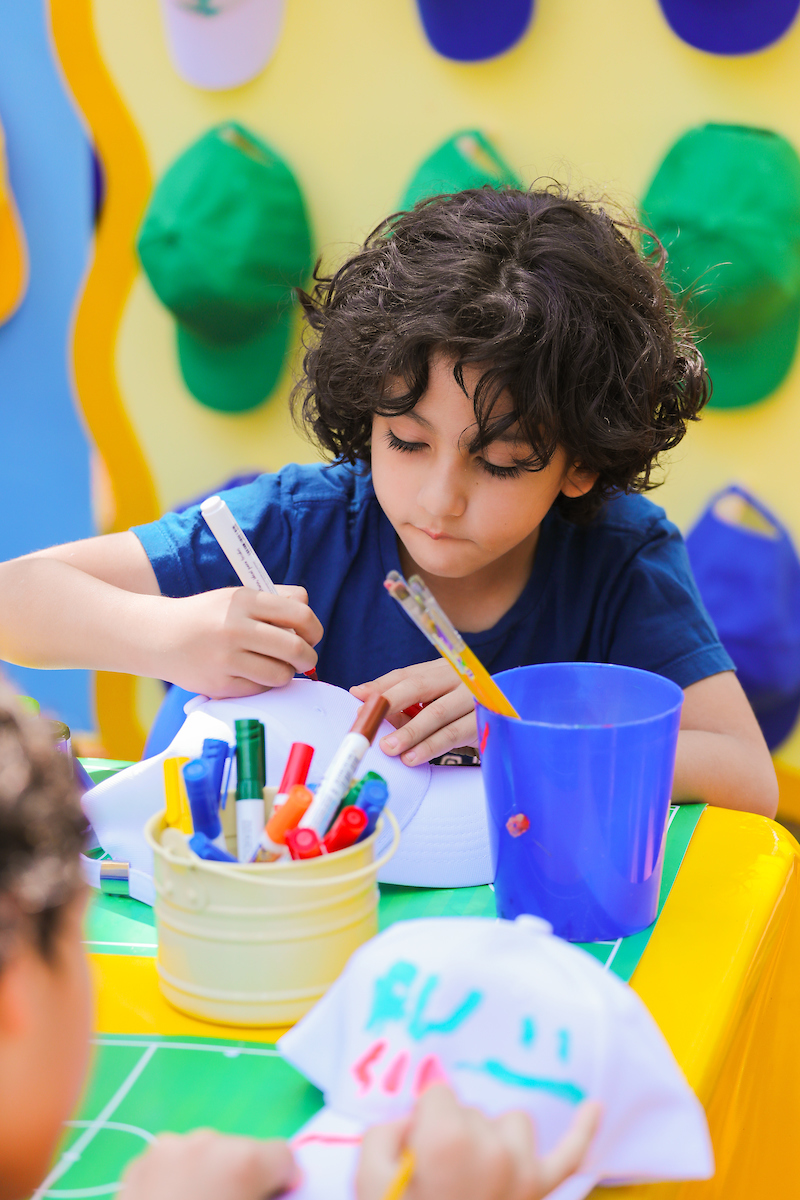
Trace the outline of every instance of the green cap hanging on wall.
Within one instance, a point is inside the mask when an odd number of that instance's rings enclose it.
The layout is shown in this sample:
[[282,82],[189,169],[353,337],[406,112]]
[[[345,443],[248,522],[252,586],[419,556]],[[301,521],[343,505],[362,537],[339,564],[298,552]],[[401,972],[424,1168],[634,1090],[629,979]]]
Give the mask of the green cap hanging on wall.
[[402,210],[410,209],[420,200],[441,194],[449,194],[487,185],[498,187],[504,186],[521,187],[521,183],[511,168],[500,156],[486,137],[477,130],[467,130],[455,134],[436,149],[419,167],[407,187],[400,204]]
[[658,235],[669,254],[666,276],[679,295],[687,292],[690,310],[700,328],[700,344],[713,384],[712,405],[728,408],[748,406],[770,395],[782,382],[792,365],[800,329],[800,158],[792,145],[777,133],[752,127],[710,124],[687,131],[672,147],[656,173],[642,204],[642,221]]
[[294,304],[293,289],[304,282],[311,269],[311,238],[304,202],[294,174],[275,151],[240,125],[228,122],[207,132],[173,163],[156,186],[139,233],[137,251],[154,290],[176,319],[179,360],[186,386],[199,401],[212,408],[230,412],[244,411],[259,405],[272,391],[282,371],[288,343]]

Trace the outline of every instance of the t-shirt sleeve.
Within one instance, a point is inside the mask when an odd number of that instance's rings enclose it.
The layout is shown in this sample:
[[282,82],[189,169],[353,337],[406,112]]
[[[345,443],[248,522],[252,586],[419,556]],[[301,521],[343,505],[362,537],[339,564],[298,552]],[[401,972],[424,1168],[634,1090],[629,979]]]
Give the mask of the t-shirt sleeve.
[[[131,529],[141,542],[155,573],[162,595],[173,597],[184,597],[219,588],[239,585],[239,580],[212,534],[196,505],[181,513],[169,513],[157,521]],[[269,573],[278,582],[289,582],[287,571],[291,545],[291,491],[284,472],[273,475],[263,475],[248,485],[220,492]]]
[[713,623],[704,606],[692,574],[686,548],[678,529],[667,520],[655,522],[650,534],[631,556],[619,580],[618,602],[615,606],[609,634],[608,661],[647,669],[671,679],[683,688],[711,675],[735,669],[733,662],[721,643]]

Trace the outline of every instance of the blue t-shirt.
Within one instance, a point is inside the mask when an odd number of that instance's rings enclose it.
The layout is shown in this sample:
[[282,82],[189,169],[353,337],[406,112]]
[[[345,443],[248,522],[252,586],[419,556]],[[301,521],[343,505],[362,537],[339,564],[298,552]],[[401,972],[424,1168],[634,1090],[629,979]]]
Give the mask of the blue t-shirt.
[[[531,577],[517,601],[493,628],[464,637],[491,673],[525,664],[562,661],[592,661],[634,666],[664,675],[684,688],[705,677],[734,668],[698,595],[681,535],[660,508],[641,496],[622,496],[611,501],[589,527],[578,527],[565,520],[554,505],[542,523]],[[345,466],[291,465],[222,494],[274,581],[305,586],[311,606],[325,628],[319,647],[318,678],[345,688],[374,679],[390,670],[437,658],[436,652],[382,585],[387,572],[400,566],[395,532],[377,502],[368,470]],[[179,598],[240,583],[196,507],[134,529],[148,555],[163,595]]]

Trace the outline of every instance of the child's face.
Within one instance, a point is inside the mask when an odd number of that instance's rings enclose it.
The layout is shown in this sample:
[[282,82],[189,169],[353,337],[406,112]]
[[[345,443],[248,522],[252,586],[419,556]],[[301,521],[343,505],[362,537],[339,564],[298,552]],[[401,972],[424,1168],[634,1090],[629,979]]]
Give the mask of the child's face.
[[92,1019],[92,1001],[87,962],[82,943],[82,922],[86,896],[82,894],[64,907],[51,959],[44,959],[35,945],[27,941],[14,950],[0,973],[0,1170],[0,1200],[14,1200],[29,1195],[47,1174],[63,1125],[77,1103],[87,1067]]
[[[378,501],[415,564],[429,575],[461,579],[484,569],[517,550],[533,546],[540,523],[561,491],[574,497],[588,491],[595,479],[570,463],[560,447],[546,468],[533,472],[517,467],[514,461],[524,459],[531,448],[513,440],[513,427],[507,436],[512,440],[496,440],[476,455],[467,448],[477,428],[471,396],[483,369],[469,364],[462,375],[470,397],[466,396],[454,379],[452,360],[434,353],[430,363],[428,388],[411,412],[396,417],[373,417],[371,456],[373,483]],[[502,396],[495,413],[504,412]]]

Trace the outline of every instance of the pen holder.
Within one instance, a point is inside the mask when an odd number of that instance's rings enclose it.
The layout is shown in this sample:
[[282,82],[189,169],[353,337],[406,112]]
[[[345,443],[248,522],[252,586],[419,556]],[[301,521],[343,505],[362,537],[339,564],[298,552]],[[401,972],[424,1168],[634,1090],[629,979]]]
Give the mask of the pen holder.
[[521,716],[516,720],[476,706],[498,916],[511,919],[524,912],[549,920],[557,935],[572,941],[616,940],[649,926],[657,915],[665,839],[683,692],[674,682],[647,671],[607,664],[559,663],[528,666],[500,673],[496,680]]
[[155,912],[158,937],[157,968],[162,995],[178,1010],[208,1021],[240,1026],[287,1026],[299,1020],[338,977],[354,950],[378,932],[376,874],[399,846],[399,828],[392,813],[384,810],[395,836],[387,852],[375,860],[375,844],[384,824],[382,818],[371,837],[333,855],[304,860],[232,865],[182,855],[161,844],[165,813],[155,814],[145,825],[145,835],[154,857]]

